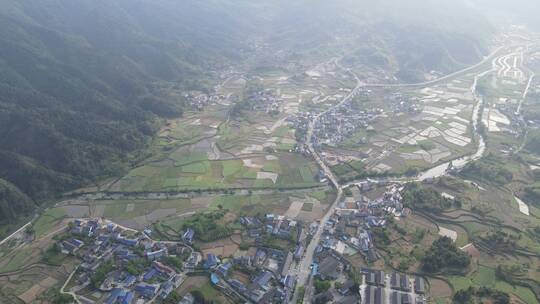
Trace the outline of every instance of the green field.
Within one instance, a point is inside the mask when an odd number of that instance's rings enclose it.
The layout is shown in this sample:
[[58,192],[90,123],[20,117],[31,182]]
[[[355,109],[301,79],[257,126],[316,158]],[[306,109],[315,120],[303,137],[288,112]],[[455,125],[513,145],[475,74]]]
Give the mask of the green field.
[[[238,159],[224,160],[210,160],[200,152],[189,156],[181,161],[177,158],[173,166],[163,166],[151,163],[134,169],[121,179],[111,188],[116,191],[131,192],[188,191],[193,190],[243,188],[305,188],[319,185],[314,178],[314,174],[317,170],[316,165],[300,155],[289,153],[277,153],[277,160],[267,160],[263,157],[249,158],[253,161],[256,161],[261,168],[245,166],[242,160]],[[274,173],[278,176],[275,182],[268,178],[257,178],[257,172],[265,172]]]
[[17,270],[26,264],[26,261],[31,257],[32,253],[30,250],[19,250],[18,249],[17,254],[13,255],[7,264],[6,264],[2,267],[0,267],[0,272],[9,272]]
[[488,287],[492,288],[515,295],[526,303],[531,304],[539,303],[531,290],[527,288],[519,286],[513,286],[505,282],[497,280],[495,274],[495,269],[485,266],[479,265],[477,271],[467,277],[455,276],[449,276],[448,278],[455,291],[469,288],[470,287]]
[[107,201],[100,203],[106,207],[103,215],[108,218],[117,219],[129,219],[148,214],[155,210],[164,209],[174,209],[178,212],[181,212],[191,207],[191,203],[189,199],[173,199],[169,200],[148,201],[144,200],[123,200]]
[[53,208],[49,209],[44,213],[32,224],[36,234],[36,236],[41,236],[45,234],[64,219],[66,215],[65,211],[61,208]]

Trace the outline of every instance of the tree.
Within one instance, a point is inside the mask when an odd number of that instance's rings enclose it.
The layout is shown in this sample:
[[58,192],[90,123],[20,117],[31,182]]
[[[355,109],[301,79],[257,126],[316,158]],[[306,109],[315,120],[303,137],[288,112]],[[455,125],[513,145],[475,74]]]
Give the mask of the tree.
[[181,258],[169,256],[163,259],[164,263],[175,268],[180,271],[182,271],[183,266],[183,262]]
[[319,293],[327,291],[331,286],[330,282],[325,280],[316,279],[314,282],[314,286],[317,294],[318,293]]
[[33,235],[35,232],[34,226],[31,224],[26,228],[25,233],[28,235]]
[[91,278],[91,282],[93,287],[98,288],[102,284],[105,279],[107,274],[113,270],[113,263],[110,261],[108,261],[103,263],[97,268],[95,272]]
[[301,287],[298,287],[297,291],[298,295],[298,299],[296,304],[301,304],[303,303],[303,299],[305,294],[305,287],[303,286],[299,286]]
[[445,268],[454,268],[461,269],[467,267],[470,263],[470,256],[464,252],[460,251],[455,245],[451,239],[447,237],[442,237],[433,242],[433,243],[422,260],[423,264],[423,268],[425,271],[433,273],[438,272]]
[[198,290],[195,290],[191,292],[191,294],[194,298],[194,303],[199,304],[210,304],[215,302],[208,300],[207,300],[202,292]]
[[54,304],[70,304],[74,302],[73,296],[72,296],[68,294],[60,294],[54,298],[52,302]]
[[175,290],[171,292],[163,302],[165,304],[176,304],[183,298],[178,294],[179,293]]
[[452,206],[452,202],[448,199],[444,198],[440,193],[435,190],[431,188],[425,187],[417,183],[413,183],[408,185],[403,195],[403,200],[405,205],[409,207],[413,208],[417,210],[424,210],[435,213],[438,213]]
[[474,291],[470,286],[469,289],[465,290],[461,290],[457,291],[453,298],[453,302],[457,304],[466,304],[471,303]]

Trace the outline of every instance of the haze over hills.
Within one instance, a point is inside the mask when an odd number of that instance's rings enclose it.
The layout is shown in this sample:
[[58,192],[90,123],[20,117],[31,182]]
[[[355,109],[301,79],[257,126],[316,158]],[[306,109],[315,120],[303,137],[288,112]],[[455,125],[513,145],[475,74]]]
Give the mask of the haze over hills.
[[[3,1],[0,19],[0,68],[2,72],[0,111],[0,173],[6,194],[1,199],[0,218],[13,220],[18,213],[32,211],[29,198],[11,200],[13,189],[17,188],[37,202],[54,194],[83,184],[100,177],[118,173],[129,160],[128,153],[143,148],[156,129],[155,120],[160,116],[176,116],[182,114],[182,100],[168,100],[151,86],[157,81],[169,81],[180,87],[198,88],[204,79],[203,69],[217,65],[224,58],[237,55],[241,42],[234,29],[236,21],[219,17],[204,4],[185,4],[179,9],[168,9],[174,2],[148,2],[118,1],[114,3],[89,1]],[[213,27],[206,26],[212,20]]]
[[540,47],[540,24],[535,16],[540,4],[529,0],[223,0],[0,0],[0,302],[9,304],[140,303],[342,303],[446,303],[540,304]]
[[[231,64],[238,64],[257,53],[253,41],[263,41],[272,49],[309,55],[324,53],[327,45],[330,52],[346,44],[349,63],[360,67],[367,65],[393,70],[400,81],[419,81],[424,73],[434,70],[446,73],[477,61],[486,53],[485,41],[489,39],[490,26],[474,12],[455,15],[460,6],[442,7],[440,1],[417,1],[404,3],[392,1],[371,3],[346,0],[334,1],[166,1],[16,1],[2,0],[0,4],[0,89],[0,175],[4,194],[0,199],[0,219],[13,220],[16,215],[28,213],[43,200],[59,193],[120,172],[133,160],[141,158],[141,152],[159,126],[159,118],[182,115],[182,101],[171,97],[157,84],[169,83],[179,88],[208,90],[209,73]],[[423,20],[412,16],[418,11],[425,12]],[[336,40],[340,36],[353,37],[343,40]],[[405,10],[412,14],[393,14]]]

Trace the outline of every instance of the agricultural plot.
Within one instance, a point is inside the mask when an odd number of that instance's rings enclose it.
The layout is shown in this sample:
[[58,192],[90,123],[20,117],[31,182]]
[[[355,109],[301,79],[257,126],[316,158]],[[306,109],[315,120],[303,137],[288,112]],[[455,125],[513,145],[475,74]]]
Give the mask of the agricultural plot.
[[182,296],[183,296],[190,292],[197,291],[201,292],[205,299],[217,303],[221,303],[228,304],[232,303],[229,299],[213,287],[208,277],[203,275],[204,276],[192,276],[188,277],[184,283],[178,288],[177,292]]
[[53,288],[58,288],[68,275],[74,268],[74,262],[68,259],[63,267],[59,267],[43,265],[36,265],[35,267],[5,276],[0,277],[0,290],[3,295],[11,295],[17,297],[18,301],[22,301],[26,303],[32,303],[39,299],[48,291]]
[[449,276],[448,278],[450,283],[455,290],[463,290],[472,287],[480,288],[481,287],[486,287],[491,288],[512,294],[525,303],[539,303],[534,294],[530,289],[520,286],[513,286],[503,281],[498,280],[496,277],[494,268],[482,265],[478,265],[476,269],[467,277]]
[[371,119],[366,127],[357,129],[353,134],[334,147],[322,147],[333,165],[360,161],[365,165],[365,170],[373,173],[384,174],[403,174],[407,172],[427,169],[443,162],[457,158],[475,152],[477,144],[473,136],[472,118],[473,108],[476,103],[470,89],[473,81],[471,76],[463,76],[447,84],[415,90],[405,90],[395,91],[387,89],[372,90],[361,107],[366,110],[371,109],[378,114]]
[[258,74],[266,88],[275,89],[279,91],[279,95],[284,101],[284,112],[287,114],[294,114],[299,111],[305,111],[320,110],[338,102],[356,85],[355,79],[340,66],[337,59],[333,59],[304,71],[300,74],[291,75],[291,73],[262,73]]
[[[318,171],[317,165],[308,158],[292,152],[297,145],[294,130],[286,118],[292,113],[288,99],[293,99],[285,87],[293,84],[277,76],[261,80],[274,86],[280,101],[276,114],[268,115],[266,105],[256,101],[252,107],[234,112],[224,105],[216,104],[210,106],[208,111],[197,113],[190,113],[178,120],[169,123],[160,134],[158,144],[153,150],[158,151],[144,163],[110,186],[109,190],[117,192],[174,192],[223,189],[246,189],[307,188],[320,185],[315,178]],[[240,81],[231,79],[220,90],[231,90],[226,87]],[[282,92],[280,86],[285,86]]]
[[485,96],[486,105],[481,120],[487,131],[487,136],[489,144],[489,151],[498,155],[509,155],[520,149],[524,140],[524,134],[525,130],[522,121],[521,113],[524,109],[523,104],[526,97],[527,79],[510,79],[494,73],[488,77],[481,83],[483,92]]
[[317,172],[317,166],[301,155],[285,152],[262,155],[254,155],[231,159],[211,160],[201,152],[186,147],[170,155],[170,160],[174,161],[175,165],[162,167],[158,164],[148,164],[133,170],[114,185],[110,190],[124,192],[171,192],[201,190],[247,188],[300,188],[313,187],[320,184],[314,178]]
[[[321,217],[328,208],[330,203],[335,197],[335,192],[329,188],[322,188],[317,191],[286,193],[260,194],[242,194],[218,195],[204,198],[204,202],[197,203],[199,208],[197,213],[203,213],[224,211],[225,215],[219,223],[232,229],[236,229],[236,220],[241,216],[255,216],[270,213],[289,216],[303,221],[310,222]],[[154,226],[165,235],[171,238],[178,237],[183,230],[183,225],[190,220],[190,216],[181,216],[181,214],[170,216],[155,222]],[[303,208],[304,204],[311,204],[310,211]],[[193,204],[197,204],[196,203],[193,198]]]
[[54,242],[53,237],[65,228],[67,213],[60,207],[49,209],[32,224],[32,237],[23,232],[24,236],[18,240],[16,245],[8,248],[3,246],[0,258],[0,293],[7,298],[17,297],[17,303],[21,301],[28,303],[40,302],[39,298],[45,293],[53,288],[59,288],[76,265],[76,259],[51,249]]
[[170,217],[176,217],[182,214],[191,214],[207,207],[203,205],[192,204],[191,200],[186,198],[180,199],[144,200],[108,200],[93,201],[91,204],[91,209],[103,211],[95,216],[108,218],[124,226],[134,229],[142,229],[153,222]]
[[67,217],[66,213],[63,208],[50,208],[36,220],[33,224],[33,228],[37,236],[42,236],[48,232],[54,227],[58,225]]
[[[428,214],[425,219],[439,226],[438,233],[455,239],[456,246],[473,255],[473,267],[467,270],[467,276],[446,276],[450,284],[455,291],[471,287],[488,287],[508,293],[526,303],[538,303],[535,295],[540,291],[540,283],[537,279],[540,274],[536,265],[540,265],[540,260],[534,254],[540,250],[540,238],[536,228],[540,223],[538,219],[527,215],[520,211],[518,205],[515,201],[513,195],[503,188],[487,184],[475,184],[455,178],[446,177],[427,187],[432,187],[440,193],[444,193],[446,197],[459,201],[459,207],[454,206],[438,214]],[[411,225],[419,222],[413,218],[404,223],[404,228],[413,235],[413,243],[423,248],[426,235],[430,235],[437,230],[428,224],[424,224],[424,229],[428,231],[421,240],[415,236],[421,228],[406,228]],[[508,267],[509,274],[497,277],[494,270],[499,266]],[[502,280],[505,276],[509,280]]]

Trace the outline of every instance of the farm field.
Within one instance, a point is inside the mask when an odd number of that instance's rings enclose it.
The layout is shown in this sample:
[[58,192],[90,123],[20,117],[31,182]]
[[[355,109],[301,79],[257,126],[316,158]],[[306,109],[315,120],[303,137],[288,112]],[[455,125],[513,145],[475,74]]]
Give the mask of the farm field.
[[153,154],[146,161],[110,186],[108,190],[114,192],[175,192],[226,189],[274,189],[307,188],[321,185],[315,178],[319,170],[312,160],[298,153],[292,153],[296,146],[294,131],[285,120],[289,114],[285,113],[275,116],[269,116],[256,109],[243,111],[237,114],[232,114],[221,105],[211,105],[209,111],[189,114],[178,120],[169,122],[161,132],[153,148]]
[[[215,212],[224,211],[225,215],[222,224],[231,227],[233,230],[237,228],[235,222],[242,216],[258,216],[270,213],[278,215],[284,215],[288,217],[309,223],[321,217],[335,198],[335,192],[329,188],[325,189],[324,188],[314,193],[309,192],[287,193],[259,194],[244,194],[222,195],[211,197],[192,199],[192,204],[197,203],[201,208],[197,210],[197,214],[204,214]],[[157,229],[172,238],[180,236],[184,226],[190,220],[190,216],[184,216],[178,213],[170,213],[168,216],[161,218],[153,223]],[[311,204],[309,211],[302,208],[304,204]]]
[[[420,89],[372,89],[367,97],[357,98],[356,102],[362,109],[378,113],[371,116],[364,128],[358,128],[353,134],[336,144],[323,146],[322,150],[337,175],[343,178],[350,178],[357,174],[370,175],[395,175],[412,174],[476,151],[477,142],[473,135],[472,124],[473,108],[476,104],[470,89],[474,80],[470,74],[455,79],[449,83]],[[343,167],[348,165],[353,167],[348,169]],[[360,161],[362,165],[354,165]]]

